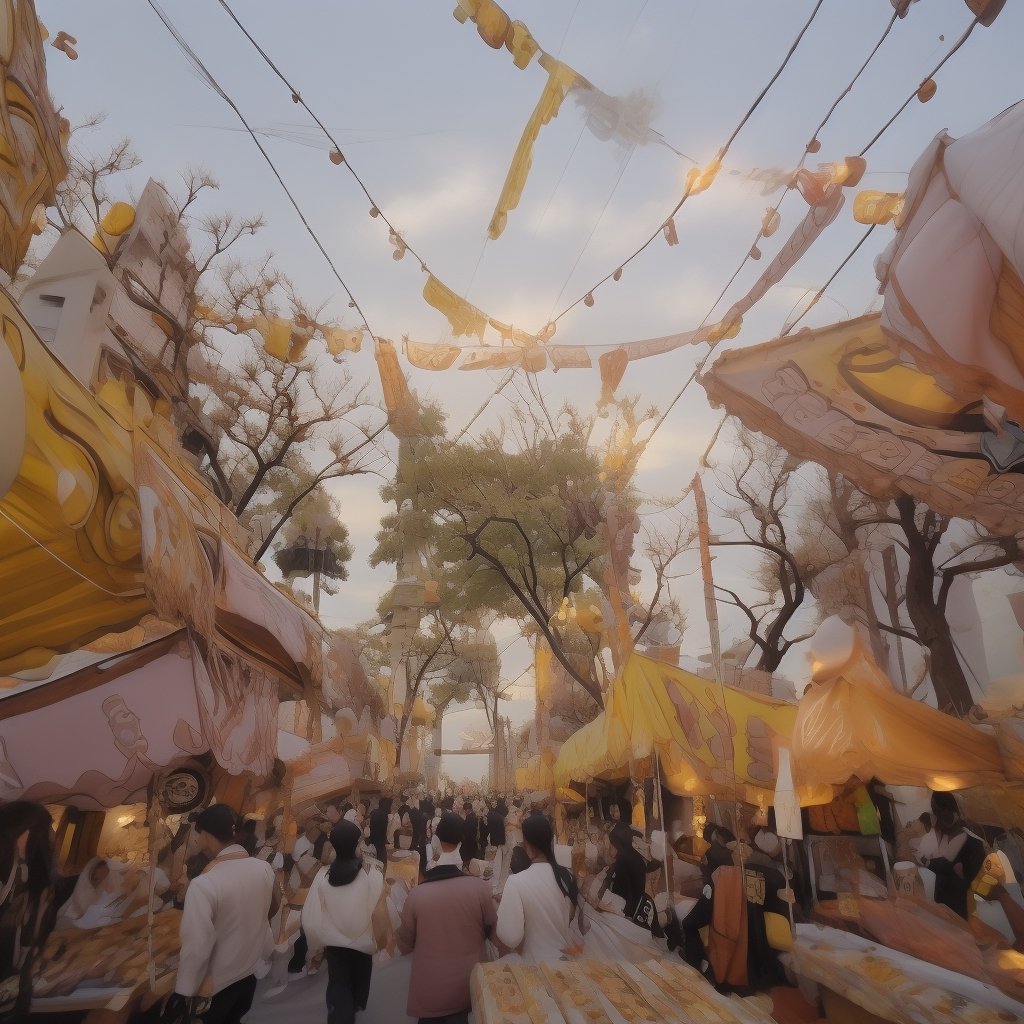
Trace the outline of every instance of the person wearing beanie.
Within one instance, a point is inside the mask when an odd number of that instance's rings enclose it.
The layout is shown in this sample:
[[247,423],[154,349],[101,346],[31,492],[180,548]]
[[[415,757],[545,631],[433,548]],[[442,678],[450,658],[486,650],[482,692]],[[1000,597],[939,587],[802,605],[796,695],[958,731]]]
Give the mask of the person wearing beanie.
[[200,812],[194,824],[202,852],[211,859],[200,875],[192,881],[186,894],[180,928],[181,952],[174,993],[170,996],[164,1013],[173,1016],[194,997],[210,997],[210,1006],[202,1015],[203,1024],[238,1024],[251,1007],[256,986],[255,965],[269,958],[274,946],[269,922],[280,904],[272,866],[250,855],[234,841],[239,818],[229,806],[217,803]]
[[470,976],[474,966],[482,960],[484,945],[496,922],[496,911],[489,884],[481,879],[463,874],[460,846],[465,830],[465,820],[455,813],[447,810],[441,817],[434,832],[442,848],[441,856],[407,897],[397,938],[399,948],[403,954],[413,953],[413,960],[407,1007],[408,1015],[421,1021],[443,1021],[447,1024],[466,1024],[470,1007]]

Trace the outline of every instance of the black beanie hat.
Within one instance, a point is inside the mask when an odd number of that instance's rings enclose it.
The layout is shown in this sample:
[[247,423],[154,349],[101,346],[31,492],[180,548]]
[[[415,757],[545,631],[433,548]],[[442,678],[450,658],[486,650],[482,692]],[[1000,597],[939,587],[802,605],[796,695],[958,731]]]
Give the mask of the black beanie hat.
[[222,843],[229,845],[233,840],[238,817],[232,808],[224,804],[214,804],[202,811],[195,820],[195,827],[198,832],[209,834]]

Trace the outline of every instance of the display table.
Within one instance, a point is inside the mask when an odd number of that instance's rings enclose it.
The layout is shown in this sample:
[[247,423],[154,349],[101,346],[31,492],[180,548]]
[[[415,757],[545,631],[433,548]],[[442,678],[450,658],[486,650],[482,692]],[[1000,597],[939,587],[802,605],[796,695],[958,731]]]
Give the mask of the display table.
[[676,958],[649,961],[639,964],[625,964],[607,960],[578,960],[530,965],[510,957],[493,963],[477,965],[470,980],[476,1024],[774,1024],[762,1000],[746,1000],[721,996],[695,971]]
[[[113,1021],[125,1019],[138,1001],[149,991],[149,930],[147,916],[140,916],[101,928],[85,930],[70,928],[53,932],[38,960],[33,986],[32,1011],[38,1013],[76,1012],[89,1011],[89,1021]],[[156,914],[153,927],[153,952],[156,980],[155,994],[162,995],[169,992],[173,984],[180,949],[178,935],[181,912],[173,909]]]
[[1016,1024],[1024,1021],[1024,1006],[992,986],[887,948],[851,933],[814,925],[797,925],[795,944],[788,955],[790,964],[803,983],[811,982],[885,1021],[903,1024]]

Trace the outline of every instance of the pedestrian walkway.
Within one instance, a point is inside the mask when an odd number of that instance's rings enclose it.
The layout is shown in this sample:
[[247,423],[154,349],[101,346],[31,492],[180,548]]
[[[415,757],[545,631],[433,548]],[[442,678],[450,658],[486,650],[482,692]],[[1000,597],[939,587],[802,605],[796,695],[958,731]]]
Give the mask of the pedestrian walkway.
[[[260,982],[252,1008],[245,1018],[245,1024],[291,1024],[297,1020],[312,1024],[326,1020],[326,1004],[327,968],[325,964],[315,975],[290,983],[284,991],[268,1000],[262,995],[269,986],[267,982]],[[358,1017],[359,1024],[415,1024],[415,1018],[409,1018],[405,1013],[411,957],[374,963],[369,1002],[366,1012]]]

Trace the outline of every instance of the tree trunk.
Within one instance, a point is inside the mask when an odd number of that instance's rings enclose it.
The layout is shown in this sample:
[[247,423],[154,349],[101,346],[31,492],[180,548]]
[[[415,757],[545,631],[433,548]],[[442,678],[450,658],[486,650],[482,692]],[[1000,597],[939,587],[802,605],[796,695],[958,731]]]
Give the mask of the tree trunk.
[[910,495],[902,494],[895,499],[903,531],[906,536],[909,554],[909,561],[906,578],[905,600],[908,613],[919,640],[930,652],[931,678],[939,708],[961,715],[966,714],[974,703],[964,671],[959,659],[947,620],[936,599],[935,590],[935,569],[933,557],[916,523],[916,502]]

